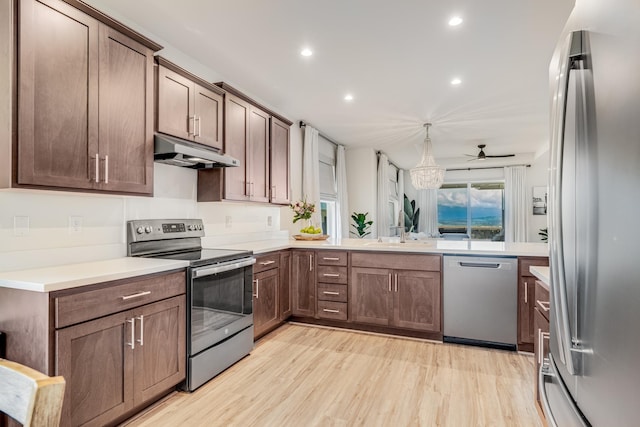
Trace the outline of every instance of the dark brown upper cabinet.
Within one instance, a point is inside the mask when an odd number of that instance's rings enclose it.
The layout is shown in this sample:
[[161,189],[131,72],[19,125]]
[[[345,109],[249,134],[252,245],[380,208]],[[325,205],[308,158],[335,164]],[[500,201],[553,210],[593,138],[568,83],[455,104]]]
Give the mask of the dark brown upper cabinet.
[[223,97],[224,91],[161,57],[157,57],[158,67],[157,102],[157,130],[162,133],[189,140],[223,150]]
[[289,155],[289,130],[292,122],[272,112],[226,83],[216,83],[225,91],[224,130],[224,153],[240,160],[240,166],[212,170],[198,171],[198,201],[217,201],[224,200],[247,201],[281,204],[288,204],[290,200]]
[[150,195],[153,191],[153,52],[161,47],[81,2],[52,0],[23,0],[18,5],[17,36],[20,41],[16,50],[17,64],[17,136],[13,174],[15,185]]

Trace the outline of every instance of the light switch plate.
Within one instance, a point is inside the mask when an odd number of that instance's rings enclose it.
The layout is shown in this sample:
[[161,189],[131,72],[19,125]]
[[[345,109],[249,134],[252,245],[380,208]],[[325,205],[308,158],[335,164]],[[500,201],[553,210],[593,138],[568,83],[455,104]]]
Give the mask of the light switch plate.
[[230,216],[226,216],[225,219],[225,227],[227,228],[231,228],[232,224],[232,217]]
[[29,216],[14,216],[14,236],[25,236],[29,235],[30,229],[30,221]]
[[80,234],[82,233],[83,223],[83,217],[81,216],[69,216],[68,219],[68,233],[71,234]]

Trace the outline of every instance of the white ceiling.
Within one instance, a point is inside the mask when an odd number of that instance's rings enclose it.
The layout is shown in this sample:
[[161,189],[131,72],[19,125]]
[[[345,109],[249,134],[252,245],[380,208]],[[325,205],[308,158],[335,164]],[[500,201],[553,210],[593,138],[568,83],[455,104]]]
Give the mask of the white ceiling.
[[[219,74],[223,79],[292,119],[304,119],[334,140],[349,146],[370,146],[383,151],[400,167],[410,168],[418,162],[424,137],[423,122],[433,122],[431,133],[436,158],[444,165],[471,165],[462,159],[464,153],[475,154],[479,143],[487,144],[486,154],[518,153],[515,161],[527,161],[548,142],[548,65],[558,37],[575,0],[397,0],[135,0],[107,0],[109,9],[163,39]],[[447,23],[452,15],[460,15],[465,21],[458,27],[449,27]],[[299,54],[303,47],[310,47],[315,54],[307,59]],[[453,77],[462,78],[462,84],[456,87],[449,84]],[[345,93],[353,93],[354,100],[348,103],[343,100]]]

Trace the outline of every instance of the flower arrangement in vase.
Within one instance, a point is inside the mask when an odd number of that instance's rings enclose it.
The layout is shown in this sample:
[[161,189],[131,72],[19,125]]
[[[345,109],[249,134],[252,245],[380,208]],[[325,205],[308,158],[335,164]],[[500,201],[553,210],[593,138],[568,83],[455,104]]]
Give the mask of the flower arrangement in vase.
[[322,234],[322,228],[314,227],[311,223],[311,219],[312,215],[315,211],[315,204],[307,202],[306,200],[294,202],[290,206],[294,213],[293,220],[293,224],[300,220],[307,220],[307,226],[301,229],[300,232],[303,235],[318,235]]

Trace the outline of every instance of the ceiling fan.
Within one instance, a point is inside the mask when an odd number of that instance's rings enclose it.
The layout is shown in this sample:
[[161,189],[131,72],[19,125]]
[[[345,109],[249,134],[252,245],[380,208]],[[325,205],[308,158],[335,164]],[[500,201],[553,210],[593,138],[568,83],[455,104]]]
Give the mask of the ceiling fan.
[[473,158],[467,161],[484,160],[488,158],[500,158],[513,157],[516,155],[515,154],[493,155],[489,155],[485,154],[484,149],[486,146],[486,144],[480,144],[477,146],[480,150],[477,155],[471,155],[465,154],[466,156],[473,157]]

